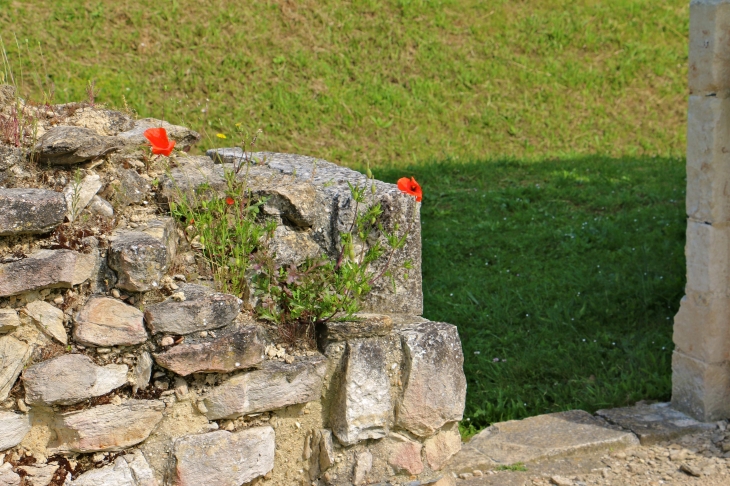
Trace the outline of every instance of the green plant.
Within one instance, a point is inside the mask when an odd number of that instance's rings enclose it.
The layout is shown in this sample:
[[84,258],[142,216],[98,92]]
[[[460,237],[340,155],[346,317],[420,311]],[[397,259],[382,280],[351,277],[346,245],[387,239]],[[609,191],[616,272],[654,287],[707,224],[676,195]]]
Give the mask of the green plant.
[[[284,338],[292,342],[302,338],[312,341],[315,325],[332,319],[349,320],[359,311],[362,299],[370,292],[373,283],[384,276],[392,276],[390,265],[393,254],[405,245],[410,226],[403,232],[396,224],[393,232],[386,233],[378,220],[383,212],[380,203],[368,205],[367,191],[375,187],[370,185],[356,186],[348,183],[351,195],[355,203],[354,216],[349,230],[340,234],[340,251],[336,260],[323,257],[306,259],[301,265],[278,266],[272,258],[259,264],[255,282],[261,302],[258,312],[260,317],[277,323]],[[377,271],[371,266],[375,261],[385,256],[388,251],[388,257],[382,269]],[[378,238],[382,233],[385,237],[385,245]],[[415,204],[410,223],[415,219]],[[411,265],[406,262],[406,271]]]
[[73,181],[71,184],[71,208],[69,216],[69,220],[72,222],[77,218],[79,211],[79,205],[81,193],[83,179],[83,175],[80,169],[76,168],[74,172],[74,176]]
[[199,250],[210,266],[216,281],[222,291],[245,297],[249,292],[247,277],[252,258],[261,247],[262,239],[271,235],[275,227],[274,222],[263,222],[258,220],[260,208],[264,201],[253,198],[244,181],[237,179],[233,171],[225,171],[225,178],[228,187],[223,197],[211,196],[210,188],[204,184],[192,194],[178,193],[177,200],[170,203],[170,213],[185,226],[184,234],[193,247]]
[[501,471],[518,471],[522,472],[527,471],[527,467],[521,462],[519,462],[514,464],[508,465],[501,465],[497,467],[496,466],[496,470]]

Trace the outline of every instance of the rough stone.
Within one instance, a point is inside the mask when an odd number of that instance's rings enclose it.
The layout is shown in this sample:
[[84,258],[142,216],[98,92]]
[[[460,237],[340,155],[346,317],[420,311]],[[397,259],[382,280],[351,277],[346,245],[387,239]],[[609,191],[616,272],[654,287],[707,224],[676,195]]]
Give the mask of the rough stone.
[[152,118],[138,119],[134,123],[134,127],[118,134],[118,137],[124,139],[127,145],[141,145],[149,143],[142,133],[149,128],[161,127],[166,129],[169,138],[177,142],[176,148],[183,148],[192,146],[199,141],[201,137],[199,133],[182,126],[173,125],[165,121]]
[[155,360],[159,365],[183,376],[201,372],[227,373],[252,367],[264,361],[264,351],[265,347],[261,327],[254,325],[240,327],[224,332],[219,332],[215,338],[202,338],[197,342],[186,342],[173,347],[163,353],[155,354]]
[[91,107],[87,107],[76,110],[66,121],[69,125],[90,129],[94,131],[97,135],[104,136],[115,136],[122,132],[130,130],[134,127],[134,120],[121,112]]
[[121,456],[116,458],[113,464],[97,469],[93,469],[82,474],[75,480],[71,482],[71,486],[138,486],[134,478],[132,470],[126,460]]
[[123,456],[132,471],[132,474],[136,482],[136,486],[159,486],[159,483],[156,478],[153,469],[152,469],[141,451],[137,450],[130,454]]
[[14,189],[0,189],[0,236],[27,234],[40,234],[47,233],[63,222],[66,212],[66,204],[62,193],[41,189],[12,188]]
[[115,232],[112,236],[108,259],[110,268],[116,271],[118,276],[117,287],[130,291],[139,292],[151,290],[158,287],[175,253],[177,244],[177,236],[172,218],[166,218],[158,223],[149,222],[146,231],[131,231],[123,230]]
[[148,336],[144,326],[144,314],[136,308],[113,298],[105,297],[91,297],[75,318],[75,323],[73,335],[75,340],[83,345],[100,346],[129,346],[143,343],[147,340]]
[[730,56],[726,47],[730,44],[730,6],[727,2],[700,0],[694,0],[690,2],[689,65],[688,73],[690,94],[707,95],[711,94],[722,96],[727,95],[730,90]]
[[424,443],[424,452],[425,458],[430,468],[435,471],[438,471],[448,464],[449,460],[460,451],[462,446],[461,439],[458,429],[458,425],[454,424],[452,427],[441,430],[434,436],[428,439]]
[[372,454],[368,451],[356,453],[355,460],[355,464],[353,474],[353,484],[357,486],[365,483],[367,475],[372,468],[373,460]]
[[150,191],[150,187],[147,181],[143,178],[133,169],[121,169],[118,173],[119,184],[115,187],[114,198],[118,204],[124,206],[132,204],[138,204],[147,199]]
[[148,306],[145,311],[145,319],[150,330],[154,334],[163,333],[183,335],[206,330],[221,328],[231,323],[239,315],[241,302],[237,297],[227,294],[217,293],[206,287],[198,285],[188,284],[180,287],[179,291],[183,293],[185,299],[182,303],[171,297],[160,303]]
[[[424,305],[421,284],[421,235],[419,206],[414,197],[403,194],[395,185],[368,179],[365,175],[323,160],[299,155],[259,152],[252,155],[257,161],[238,175],[247,178],[248,187],[258,196],[269,198],[264,211],[280,219],[282,224],[298,231],[304,231],[313,242],[320,246],[322,252],[332,258],[336,258],[340,252],[340,234],[349,231],[355,214],[355,205],[348,183],[375,189],[367,192],[367,206],[379,203],[383,210],[381,221],[385,233],[393,231],[396,224],[400,227],[399,234],[409,229],[405,247],[391,255],[387,254],[371,265],[375,275],[380,275],[387,265],[393,272],[396,288],[394,293],[391,279],[377,278],[363,304],[364,311],[412,314],[421,314]],[[222,161],[226,167],[240,159],[241,149],[218,149],[207,152],[209,156]],[[376,240],[387,246],[385,234],[373,234],[370,242],[356,241],[357,245],[370,245]],[[406,262],[411,262],[412,268],[405,273],[403,269]],[[224,168],[219,166],[217,173],[222,174]],[[360,204],[358,211],[364,208]]]
[[30,358],[33,348],[11,336],[2,336],[0,340],[0,401],[7,399],[12,388],[21,372]]
[[63,323],[64,316],[63,311],[49,303],[41,300],[37,300],[26,305],[25,311],[30,318],[46,332],[63,345],[68,345],[68,338]]
[[679,350],[675,350],[672,357],[672,408],[703,422],[709,422],[719,420],[730,416],[730,370],[726,363],[716,364],[707,364],[683,353]]
[[111,364],[104,366],[98,366],[87,356],[79,354],[65,354],[29,367],[23,373],[23,382],[25,390],[25,401],[30,405],[72,405],[93,397],[100,396],[126,384],[126,377],[128,369],[127,365]]
[[88,210],[93,214],[104,217],[109,218],[114,217],[114,209],[111,203],[102,198],[96,195],[89,201]]
[[307,259],[313,259],[322,256],[323,252],[320,246],[312,240],[312,229],[293,229],[280,223],[276,228],[272,237],[268,243],[268,248],[274,255],[273,259],[275,263],[281,266],[300,265]]
[[399,434],[391,433],[387,439],[390,443],[389,448],[388,464],[392,467],[396,473],[403,473],[411,475],[417,475],[423,472],[424,466],[421,457],[421,453],[422,445]]
[[14,447],[21,442],[30,430],[31,426],[28,416],[24,414],[19,414],[12,412],[0,411],[0,431],[3,431],[0,435],[0,452]]
[[37,250],[26,258],[6,264],[0,264],[0,298],[25,292],[47,288],[70,288],[74,285],[78,285],[89,279],[98,259],[98,253],[84,254],[68,250],[44,250]]
[[715,428],[715,424],[703,423],[693,419],[682,413],[672,409],[669,403],[648,404],[638,404],[632,407],[627,407],[599,410],[595,414],[611,423],[633,432],[644,446],[653,445],[665,441],[669,441],[685,435],[697,433]]
[[14,309],[0,309],[0,333],[5,333],[14,331],[21,324],[19,319],[18,314]]
[[13,471],[11,463],[5,463],[0,466],[0,486],[20,486],[21,482],[20,476]]
[[290,364],[273,361],[263,362],[262,369],[238,374],[211,391],[203,402],[207,410],[206,415],[210,420],[225,418],[235,418],[246,414],[273,410],[296,404],[310,402],[320,398],[327,362],[321,355],[301,359]]
[[68,221],[73,221],[89,204],[92,199],[101,188],[102,184],[99,174],[92,174],[87,176],[78,182],[73,181],[66,186],[63,193],[65,197],[67,212]]
[[175,462],[172,484],[176,486],[193,486],[205,484],[214,484],[218,486],[239,486],[267,473],[274,468],[275,436],[273,428],[267,426],[244,429],[238,432],[217,431],[184,437],[175,441],[172,455]]
[[221,172],[209,157],[199,156],[183,156],[176,159],[177,167],[171,169],[169,173],[161,176],[159,185],[162,198],[168,200],[178,200],[182,197],[193,198],[197,189],[204,185],[208,185],[211,190],[198,197],[206,197],[217,192],[223,192],[227,188],[227,184]]
[[107,137],[98,135],[92,130],[86,128],[67,126],[56,126],[49,129],[38,141],[34,149],[38,155],[40,163],[48,163],[56,165],[71,165],[99,158],[123,146],[123,141],[113,137]]
[[452,460],[450,469],[459,472],[471,472],[476,469],[487,470],[500,465],[508,465],[587,452],[612,451],[622,448],[638,445],[639,441],[633,434],[608,428],[602,422],[586,412],[578,410],[536,416],[517,421],[510,421],[494,424],[473,437]]
[[384,344],[377,339],[356,339],[348,341],[343,358],[343,366],[331,413],[333,433],[343,445],[352,445],[362,440],[382,438],[387,434],[389,422],[392,420],[393,408],[390,392],[390,379],[387,373]]
[[321,471],[325,471],[335,463],[335,454],[331,431],[327,429],[319,429],[319,453],[318,458]]
[[354,316],[354,320],[345,322],[337,321],[331,321],[321,324],[317,327],[317,338],[320,349],[324,349],[328,343],[338,341],[345,341],[351,339],[367,338],[387,335],[391,333],[393,328],[393,321],[390,316],[381,314],[359,313]]
[[54,474],[59,467],[58,465],[50,464],[38,466],[21,466],[17,468],[26,473],[26,479],[30,484],[30,486],[49,486],[53,478]]
[[57,414],[53,427],[57,435],[59,443],[57,449],[61,451],[85,452],[106,451],[118,451],[139,443],[145,440],[163,417],[164,402],[156,400],[129,400],[119,405],[102,405],[84,410]]
[[458,421],[462,419],[466,395],[466,381],[463,369],[463,354],[457,328],[447,323],[427,322],[399,330],[405,356],[403,391],[396,408],[396,423],[419,436],[430,436],[447,422]]
[[131,381],[133,388],[133,393],[137,393],[138,390],[147,388],[150,381],[153,362],[150,353],[143,351],[139,356],[135,365],[132,371]]

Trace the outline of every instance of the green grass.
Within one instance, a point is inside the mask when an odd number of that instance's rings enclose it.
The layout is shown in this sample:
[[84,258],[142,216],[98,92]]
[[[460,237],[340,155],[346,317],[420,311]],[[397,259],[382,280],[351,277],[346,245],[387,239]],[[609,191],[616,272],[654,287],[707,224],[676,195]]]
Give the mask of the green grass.
[[263,145],[267,150],[302,153],[351,166],[405,165],[434,159],[477,160],[487,156],[508,156],[534,160],[567,154],[650,155],[675,156],[684,152],[686,100],[688,1],[592,0],[401,0],[241,2],[232,0],[144,2],[137,0],[57,0],[52,2],[0,0],[0,33],[25,91],[40,101],[40,88],[56,84],[56,102],[83,100],[88,80],[93,79],[101,90],[97,100],[121,107],[125,102],[142,116],[163,117],[205,131],[211,137],[220,132],[231,134],[234,123],[264,131]]
[[668,399],[670,392],[671,323],[684,287],[684,194],[683,155],[685,143],[688,1],[595,0],[438,0],[257,2],[176,0],[151,4],[137,0],[58,0],[53,2],[0,0],[0,32],[23,93],[38,101],[55,84],[57,103],[84,99],[87,82],[92,79],[101,90],[96,100],[186,125],[206,133],[203,149],[239,121],[250,130],[265,130],[260,149],[308,154],[353,167],[378,166],[377,176],[391,180],[413,173],[423,185],[423,262],[426,317],[457,324],[463,340],[468,387],[465,433],[493,422],[571,408],[594,409],[628,404],[640,399]]
[[[534,163],[500,160],[463,164],[444,162],[409,167],[408,174],[414,174],[424,188],[422,215],[424,305],[426,318],[457,324],[462,339],[468,387],[465,429],[475,430],[499,421],[576,408],[588,410],[626,405],[642,399],[668,400],[671,392],[672,322],[684,289],[684,160],[663,158],[609,158],[596,156]],[[402,170],[375,173],[392,182]]]

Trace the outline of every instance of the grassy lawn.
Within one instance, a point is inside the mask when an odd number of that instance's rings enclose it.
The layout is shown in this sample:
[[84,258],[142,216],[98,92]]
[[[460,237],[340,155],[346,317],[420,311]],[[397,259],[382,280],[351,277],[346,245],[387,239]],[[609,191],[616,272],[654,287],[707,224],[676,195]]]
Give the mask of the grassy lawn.
[[15,78],[24,95],[41,102],[55,88],[55,103],[84,99],[87,83],[93,79],[99,91],[97,101],[190,126],[207,135],[201,149],[217,144],[215,133],[231,134],[235,124],[265,131],[259,149],[312,155],[360,169],[369,163],[379,177],[393,182],[402,175],[414,175],[424,186],[423,220],[425,316],[457,324],[463,340],[468,387],[466,433],[498,421],[571,408],[594,409],[627,404],[640,399],[669,399],[670,389],[671,326],[684,286],[684,171],[688,1],[509,0],[281,1],[256,2],[175,0],[151,4],[137,0],[58,0],[53,2],[0,0],[0,33]]
[[[667,158],[611,158],[597,156],[532,163],[504,160],[469,163],[435,163],[410,167],[425,189],[422,209],[425,317],[457,324],[463,343],[468,384],[466,425],[481,428],[492,422],[575,408],[590,410],[630,404],[641,399],[669,400],[671,389],[672,320],[684,290],[684,160]],[[393,181],[401,170],[377,174]]]

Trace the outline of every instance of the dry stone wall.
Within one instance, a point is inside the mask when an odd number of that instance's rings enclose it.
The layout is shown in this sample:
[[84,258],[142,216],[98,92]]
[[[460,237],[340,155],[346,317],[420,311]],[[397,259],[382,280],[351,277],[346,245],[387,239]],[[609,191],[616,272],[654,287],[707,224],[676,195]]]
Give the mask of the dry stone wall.
[[[356,321],[318,324],[316,349],[280,343],[275,329],[254,317],[255,297],[219,293],[202,258],[166,211],[169,198],[205,188],[209,197],[221,197],[225,171],[241,157],[237,149],[221,149],[200,157],[179,153],[150,165],[143,146],[145,128],[164,126],[180,148],[194,144],[200,136],[191,130],[154,119],[136,120],[126,114],[82,104],[30,106],[12,96],[12,89],[1,86],[0,118],[12,117],[12,103],[34,121],[37,139],[23,147],[0,144],[0,484],[18,486],[265,485],[429,484],[439,479],[447,462],[461,447],[457,423],[462,417],[466,389],[460,340],[455,326],[420,318],[422,308],[420,227],[417,202],[394,187],[324,161],[291,154],[259,153],[247,172],[249,186],[257,196],[267,196],[263,215],[278,222],[272,247],[280,264],[298,264],[311,255],[337,256],[340,232],[350,227],[356,211],[347,184],[373,183],[371,202],[381,202],[385,229],[412,225],[405,247],[393,256],[393,265],[414,262],[408,277],[375,286]],[[375,263],[376,272],[386,267],[383,259]]]

